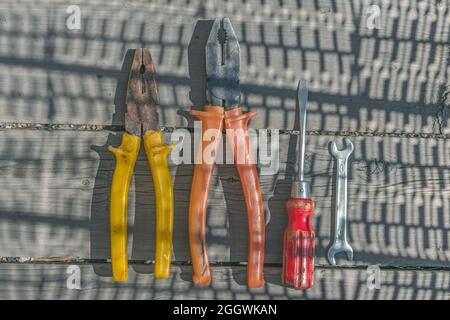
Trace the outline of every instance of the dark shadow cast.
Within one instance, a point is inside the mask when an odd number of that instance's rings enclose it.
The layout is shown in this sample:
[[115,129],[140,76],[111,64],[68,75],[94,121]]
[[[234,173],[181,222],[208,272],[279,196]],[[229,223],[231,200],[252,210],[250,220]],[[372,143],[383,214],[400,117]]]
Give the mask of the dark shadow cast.
[[[192,103],[192,110],[202,110],[206,103],[206,60],[205,47],[214,20],[199,20],[196,24],[188,48],[188,63],[190,82],[190,99]],[[176,169],[176,173],[174,179],[174,194],[176,199],[174,233],[174,253],[176,261],[186,260],[191,261],[189,244],[188,227],[189,202],[194,166],[191,164],[179,164]],[[188,112],[184,110],[179,110],[178,114],[184,117],[187,121],[190,128],[194,127],[195,118]],[[182,268],[180,277],[186,281],[192,281],[192,270],[185,272],[186,268]],[[194,137],[191,133],[191,155],[195,154],[194,145]],[[175,237],[180,240],[175,242]],[[195,160],[192,156],[191,161]]]
[[[115,161],[114,157],[107,149],[108,145],[116,146],[120,145],[121,139],[121,134],[117,134],[109,133],[106,143],[101,146],[92,145],[90,149],[97,153],[100,160],[95,180],[91,205],[90,234],[90,255],[91,259],[110,259],[111,255],[110,250],[110,195],[112,178],[115,165]],[[117,83],[114,101],[115,107],[112,123],[123,123],[124,117],[126,94],[129,73],[134,55],[135,50],[130,49],[126,53],[122,67],[117,79]],[[108,277],[112,276],[111,264],[93,264],[93,268],[95,273],[100,276]]]
[[[196,23],[188,48],[188,62],[190,91],[189,96],[192,103],[192,110],[203,110],[206,103],[206,55],[205,48],[214,20],[200,20]],[[195,119],[188,111],[180,109],[177,113],[186,119],[188,123],[187,127],[193,127]]]
[[[131,260],[136,261],[145,261],[154,260],[154,255],[156,247],[156,198],[154,188],[152,174],[147,159],[143,145],[142,144],[140,150],[134,171],[135,194],[133,240],[132,245]],[[153,273],[154,264],[148,264],[138,263],[130,265],[136,273],[148,274]]]
[[[330,241],[325,250],[325,256],[328,262],[328,252],[333,244],[335,235],[336,235],[335,231],[336,227],[335,219],[336,213],[335,207],[336,195],[336,169],[337,171],[336,161],[333,157],[330,150],[332,141],[328,141],[328,151],[331,159],[332,167],[331,166],[332,171],[332,175],[330,178],[331,187],[330,210]],[[335,256],[336,261],[337,263],[338,258],[339,257]]]
[[[269,233],[280,234],[279,241],[273,241],[273,243],[266,243],[266,250],[269,255],[269,249],[272,262],[273,261],[277,261],[281,264],[282,260],[284,231],[288,222],[286,207],[286,203],[290,197],[292,183],[295,178],[297,170],[296,168],[297,160],[297,145],[299,137],[298,135],[289,135],[288,148],[286,163],[286,167],[284,173],[284,179],[278,179],[278,176],[275,180],[272,196],[268,201],[268,205],[270,212],[271,220],[278,221],[281,223],[274,224],[269,223],[266,227],[266,235]],[[299,111],[299,104],[297,100],[296,106],[294,124],[294,130],[299,130],[300,126]],[[279,285],[281,282],[281,268],[279,277],[272,277],[266,278],[266,282]],[[279,217],[274,216],[279,214]]]
[[[188,225],[190,190],[191,188],[194,165],[184,164],[179,164],[176,169],[176,173],[173,186],[174,190],[175,205],[173,235],[173,248],[174,260],[178,262],[183,261],[191,261],[189,242]],[[181,272],[180,276],[183,280],[191,282],[192,280],[192,268],[190,265],[189,267],[181,268]],[[189,272],[185,271],[189,268]]]
[[[248,226],[248,222],[246,206],[241,184],[237,170],[235,165],[227,164],[218,164],[217,168],[225,198],[228,225],[227,236],[223,244],[229,248],[229,260],[233,262],[248,261],[248,245],[249,241]],[[231,267],[233,278],[239,285],[247,285],[247,276],[242,277],[242,267],[232,265]],[[226,140],[225,134],[222,139]],[[243,245],[238,245],[238,243],[245,244]]]

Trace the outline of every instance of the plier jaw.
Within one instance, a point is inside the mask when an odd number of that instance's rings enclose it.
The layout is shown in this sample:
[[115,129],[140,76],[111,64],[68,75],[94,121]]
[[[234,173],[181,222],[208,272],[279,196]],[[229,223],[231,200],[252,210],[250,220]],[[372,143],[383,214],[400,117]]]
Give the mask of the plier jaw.
[[156,81],[156,72],[150,51],[146,48],[140,48],[135,50],[133,61],[129,76],[126,99],[127,111],[125,115],[125,130],[129,133],[140,137],[141,135],[150,130],[154,131],[159,130],[157,107],[159,104],[159,98],[158,87]]
[[206,46],[206,64],[207,86],[207,99],[210,104],[228,109],[238,108],[240,100],[240,87],[239,83],[240,71],[240,50],[239,43],[230,21],[228,17],[221,19],[215,18]]

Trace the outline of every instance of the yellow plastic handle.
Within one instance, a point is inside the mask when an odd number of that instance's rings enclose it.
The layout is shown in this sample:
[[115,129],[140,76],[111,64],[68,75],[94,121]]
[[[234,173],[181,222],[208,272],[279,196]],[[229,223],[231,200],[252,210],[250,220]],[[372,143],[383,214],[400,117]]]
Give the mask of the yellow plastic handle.
[[170,270],[172,254],[172,242],[174,211],[173,193],[172,182],[168,166],[167,157],[174,145],[168,145],[164,144],[161,131],[147,131],[144,136],[144,144],[147,157],[152,174],[156,198],[156,242],[155,263],[154,274],[156,278],[168,278],[170,274]]
[[109,146],[108,150],[113,153],[116,159],[116,165],[113,177],[110,202],[111,244],[112,271],[114,280],[118,282],[125,282],[128,277],[127,240],[127,219],[128,197],[129,188],[132,174],[139,151],[141,138],[137,136],[125,133],[122,138],[122,142],[119,148]]

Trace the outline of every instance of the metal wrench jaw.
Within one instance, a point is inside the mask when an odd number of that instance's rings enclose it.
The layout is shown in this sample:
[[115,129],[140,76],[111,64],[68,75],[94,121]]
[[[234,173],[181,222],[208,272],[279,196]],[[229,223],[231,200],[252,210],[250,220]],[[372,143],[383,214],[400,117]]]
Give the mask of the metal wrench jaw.
[[348,260],[351,261],[353,260],[353,250],[351,246],[349,245],[347,241],[336,240],[333,244],[328,250],[328,260],[332,265],[336,265],[336,263],[335,256],[339,253],[346,253]]
[[334,141],[329,144],[329,150],[331,154],[337,161],[336,180],[335,218],[335,227],[336,229],[334,237],[334,241],[328,251],[328,260],[332,265],[336,265],[335,256],[339,253],[344,252],[347,254],[348,260],[353,260],[353,250],[347,241],[347,189],[347,160],[354,150],[353,144],[349,138],[344,138],[345,148],[342,150],[338,150],[335,142]]
[[337,159],[346,159],[352,154],[354,150],[354,146],[352,142],[349,138],[345,137],[344,140],[345,148],[341,150],[338,149],[335,141],[332,141],[329,146],[329,149],[332,156]]

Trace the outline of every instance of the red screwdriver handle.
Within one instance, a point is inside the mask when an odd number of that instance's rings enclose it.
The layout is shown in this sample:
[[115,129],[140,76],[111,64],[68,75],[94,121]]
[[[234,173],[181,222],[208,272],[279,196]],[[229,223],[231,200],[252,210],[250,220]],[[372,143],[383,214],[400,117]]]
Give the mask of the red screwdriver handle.
[[283,285],[293,287],[297,289],[306,289],[312,287],[313,283],[314,265],[315,235],[312,227],[312,216],[314,207],[314,203],[312,199],[306,199],[292,198],[287,202],[288,224],[284,234],[283,260],[282,267],[282,279]]

